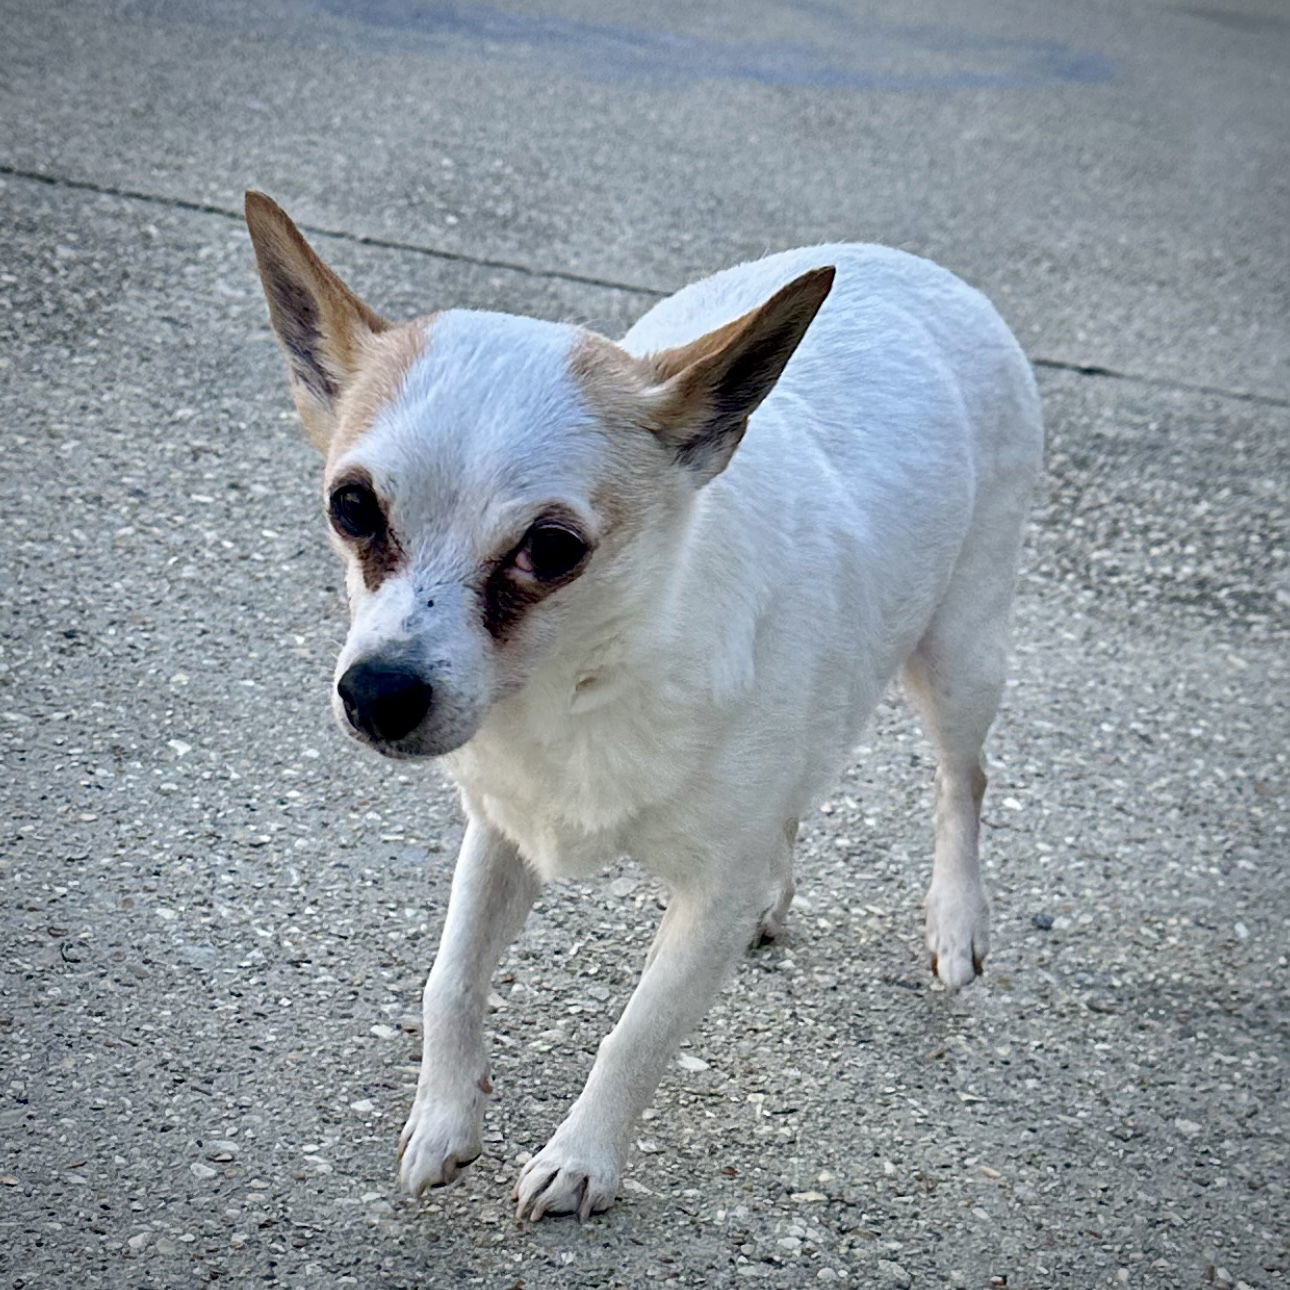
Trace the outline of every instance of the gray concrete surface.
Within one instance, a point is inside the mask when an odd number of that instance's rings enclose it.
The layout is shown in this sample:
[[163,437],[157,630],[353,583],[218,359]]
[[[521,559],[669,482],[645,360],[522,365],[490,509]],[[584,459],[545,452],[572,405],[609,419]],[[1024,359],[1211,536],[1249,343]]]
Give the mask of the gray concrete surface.
[[[6,1287],[628,1287],[653,1286],[1276,1287],[1290,1279],[1287,1207],[1287,478],[1290,21],[1279,4],[800,4],[484,4],[69,2],[0,12],[0,433],[4,944],[0,993],[0,1281]],[[415,1077],[417,997],[446,897],[458,817],[434,774],[357,757],[329,725],[325,687],[344,616],[316,502],[317,464],[293,424],[236,209],[245,185],[266,188],[317,228],[322,249],[391,314],[457,303],[575,318],[618,331],[661,290],[768,246],[860,236],[931,254],[993,293],[1039,362],[1052,444],[1019,598],[1015,679],[995,739],[987,844],[997,943],[987,978],[955,998],[928,985],[917,922],[930,845],[928,753],[895,695],[800,848],[801,899],[786,943],[748,956],[641,1124],[619,1207],[591,1224],[514,1225],[508,1198],[518,1159],[553,1130],[630,987],[658,912],[656,888],[627,861],[596,883],[551,889],[495,981],[494,1080],[486,1152],[463,1183],[417,1204],[394,1191],[393,1148]]]

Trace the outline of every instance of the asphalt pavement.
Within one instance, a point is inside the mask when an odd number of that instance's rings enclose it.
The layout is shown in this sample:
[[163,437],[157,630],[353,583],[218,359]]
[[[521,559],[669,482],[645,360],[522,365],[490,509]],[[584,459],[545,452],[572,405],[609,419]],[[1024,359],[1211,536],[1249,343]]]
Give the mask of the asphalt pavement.
[[[1290,388],[1290,17],[1276,0],[1221,4],[916,0],[858,5],[544,0],[540,6],[400,0],[64,0],[47,6],[0,1],[0,725],[4,843],[0,851],[0,1286],[8,1288],[250,1286],[547,1288],[717,1286],[1274,1288],[1290,1282],[1287,933]],[[629,1157],[619,1205],[593,1222],[514,1223],[509,1193],[520,1164],[555,1128],[632,986],[659,914],[660,890],[629,860],[611,862],[602,881],[551,887],[494,981],[490,1030],[495,1086],[483,1156],[456,1186],[415,1202],[395,1190],[394,1149],[416,1077],[418,995],[442,916],[461,819],[436,772],[358,755],[331,725],[326,692],[345,614],[318,503],[319,464],[295,424],[239,214],[245,187],[270,191],[373,304],[394,317],[457,304],[580,320],[612,334],[685,280],[772,248],[844,237],[890,243],[937,259],[992,295],[1036,362],[1051,442],[1018,596],[1014,676],[994,738],[984,841],[996,929],[986,977],[957,996],[933,986],[923,960],[918,906],[930,865],[930,755],[898,693],[886,700],[836,791],[802,830],[798,900],[785,942],[749,954],[662,1086]]]

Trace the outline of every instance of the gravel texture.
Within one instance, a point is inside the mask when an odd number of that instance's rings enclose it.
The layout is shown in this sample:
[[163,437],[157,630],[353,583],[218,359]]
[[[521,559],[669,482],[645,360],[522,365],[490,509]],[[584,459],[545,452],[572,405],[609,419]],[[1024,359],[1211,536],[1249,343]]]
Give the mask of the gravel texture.
[[[192,104],[284,37],[225,23],[223,61],[165,5],[141,4],[80,27],[64,64],[51,54],[70,17],[16,28],[14,74],[89,81],[98,55],[135,32],[147,59],[200,54],[206,70],[157,139],[120,128],[110,150],[93,147],[109,123],[83,99],[4,107],[10,168],[0,183],[0,415],[6,455],[0,625],[4,955],[0,969],[0,1286],[293,1286],[553,1288],[812,1284],[875,1287],[1276,1287],[1290,1280],[1287,1195],[1288,623],[1285,482],[1290,472],[1290,383],[1264,294],[1227,304],[1280,360],[1224,382],[1230,337],[1197,345],[1195,389],[1179,383],[1187,345],[1152,347],[1190,269],[1177,261],[1125,366],[1152,379],[1115,379],[1041,366],[1052,444],[1019,594],[1015,674],[995,736],[985,846],[996,920],[987,977],[956,997],[932,986],[922,960],[919,904],[929,868],[931,761],[902,701],[893,694],[831,798],[802,831],[798,900],[785,942],[751,953],[679,1058],[638,1132],[618,1207],[591,1223],[514,1224],[509,1195],[519,1165],[555,1128],[632,986],[659,912],[660,889],[628,861],[595,883],[550,887],[494,981],[491,1045],[496,1088],[483,1155],[460,1184],[415,1203],[394,1189],[394,1148],[416,1077],[418,994],[444,908],[460,817],[435,773],[361,756],[332,729],[325,689],[344,624],[337,569],[323,539],[316,460],[295,427],[241,227],[217,210],[184,209],[175,198],[231,207],[247,174]],[[391,315],[449,302],[582,319],[614,332],[650,303],[648,293],[486,263],[521,254],[488,226],[472,260],[320,237],[319,247]],[[643,243],[666,222],[656,190],[602,262],[567,267],[649,284],[663,281]],[[1283,35],[1216,8],[1205,20],[1238,71]],[[770,96],[804,136],[837,104],[822,91],[781,85]],[[543,195],[542,220],[583,220],[573,159]],[[830,187],[775,243],[833,232]],[[381,49],[336,47],[319,37],[325,56],[363,72]],[[1063,356],[1100,363],[1115,341],[1111,325]],[[341,193],[327,223],[350,234],[366,228]],[[218,147],[235,180],[201,181],[199,161]],[[738,254],[760,226],[737,208],[728,245]],[[1127,18],[1122,63],[1144,57],[1139,16]],[[100,68],[117,98],[135,93],[123,61]],[[138,197],[24,177],[38,168]],[[325,151],[329,120],[287,122]],[[691,250],[706,268],[722,263],[710,231]],[[519,147],[498,155],[520,173],[537,163]],[[1088,6],[1090,30],[1101,42],[1112,16]],[[1284,146],[1255,132],[1246,159]],[[397,122],[382,155],[397,178]],[[622,211],[638,197],[610,173]],[[462,184],[482,202],[494,178]],[[1025,236],[1020,218],[989,236]]]

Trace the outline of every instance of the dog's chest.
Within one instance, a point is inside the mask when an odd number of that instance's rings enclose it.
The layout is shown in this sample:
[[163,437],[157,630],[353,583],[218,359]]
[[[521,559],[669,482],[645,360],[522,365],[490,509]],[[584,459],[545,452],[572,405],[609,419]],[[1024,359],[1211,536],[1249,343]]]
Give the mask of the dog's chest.
[[684,786],[694,753],[682,723],[667,721],[665,704],[620,701],[586,713],[541,711],[525,705],[490,725],[449,760],[449,770],[476,807],[520,848],[523,855],[545,879],[586,876],[633,848],[633,825],[644,809],[674,797]]

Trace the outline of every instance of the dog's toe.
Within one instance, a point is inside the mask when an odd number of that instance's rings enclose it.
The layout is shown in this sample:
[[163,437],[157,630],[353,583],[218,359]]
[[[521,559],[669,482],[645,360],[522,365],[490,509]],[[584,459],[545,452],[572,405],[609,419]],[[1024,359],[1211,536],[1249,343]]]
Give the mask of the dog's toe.
[[514,1193],[517,1219],[536,1222],[546,1215],[574,1214],[583,1222],[592,1214],[609,1208],[616,1199],[619,1169],[611,1153],[595,1148],[580,1151],[576,1143],[560,1143],[555,1139],[525,1165],[517,1181]]
[[401,1188],[410,1195],[419,1196],[428,1189],[452,1183],[481,1153],[478,1119],[471,1110],[465,1111],[419,1103],[414,1107],[401,1136],[398,1153]]
[[983,971],[983,960],[974,952],[970,955],[957,953],[949,955],[933,953],[931,957],[931,972],[949,989],[956,990],[968,984]]

